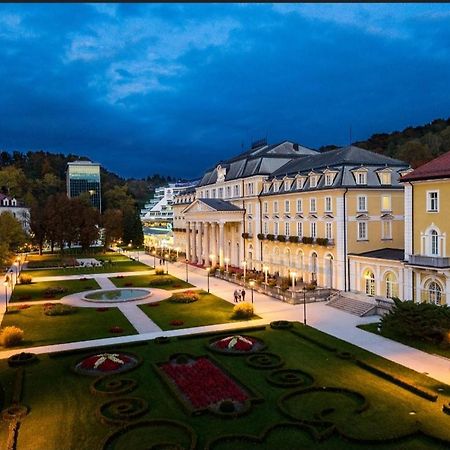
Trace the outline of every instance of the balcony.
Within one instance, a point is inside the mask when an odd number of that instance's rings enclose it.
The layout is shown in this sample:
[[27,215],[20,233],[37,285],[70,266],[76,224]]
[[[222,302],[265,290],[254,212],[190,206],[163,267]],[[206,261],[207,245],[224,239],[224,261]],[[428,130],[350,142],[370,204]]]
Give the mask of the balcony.
[[409,264],[412,265],[429,267],[440,268],[446,268],[450,267],[450,258],[448,257],[431,256],[415,255],[410,255],[409,260]]

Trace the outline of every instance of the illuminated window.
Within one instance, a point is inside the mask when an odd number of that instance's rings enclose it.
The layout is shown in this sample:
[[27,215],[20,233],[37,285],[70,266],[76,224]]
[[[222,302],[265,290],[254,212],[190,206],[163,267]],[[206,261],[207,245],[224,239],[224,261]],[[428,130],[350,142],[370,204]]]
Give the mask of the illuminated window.
[[391,203],[391,196],[389,195],[383,195],[381,198],[381,210],[384,211],[390,211],[392,210]]

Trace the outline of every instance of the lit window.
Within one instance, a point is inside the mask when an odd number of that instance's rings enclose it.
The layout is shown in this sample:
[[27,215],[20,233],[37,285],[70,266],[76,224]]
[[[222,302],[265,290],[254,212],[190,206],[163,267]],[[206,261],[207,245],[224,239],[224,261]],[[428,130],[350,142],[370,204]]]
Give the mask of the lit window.
[[432,230],[431,233],[431,255],[434,256],[439,256],[439,238],[438,234],[436,230]]
[[298,199],[296,203],[297,205],[297,211],[298,213],[302,212],[302,200],[300,199]]
[[331,186],[333,184],[333,180],[334,176],[331,174],[326,174],[325,179],[325,186]]
[[359,213],[360,212],[367,211],[367,197],[365,196],[358,196],[358,201],[357,205]]
[[325,212],[331,212],[332,210],[332,198],[330,197],[325,197]]
[[285,234],[286,236],[290,236],[290,224],[289,222],[285,222]]
[[300,237],[304,236],[303,235],[303,223],[301,222],[297,222],[297,235]]
[[382,221],[382,239],[392,239],[392,221],[390,220],[386,220]]
[[310,187],[313,188],[317,186],[317,176],[311,176],[310,179]]
[[290,202],[291,201],[287,200],[285,202],[285,212],[288,213],[290,212]]
[[427,198],[427,208],[428,212],[438,212],[439,210],[439,195],[438,191],[432,191],[427,193],[428,197]]
[[358,222],[358,240],[367,240],[367,222],[363,221],[365,222]]
[[310,212],[314,212],[318,211],[316,209],[316,200],[315,198],[311,198],[310,201]]
[[383,172],[379,174],[380,178],[380,183],[383,185],[391,185],[391,173],[389,172]]
[[332,222],[326,222],[325,231],[325,237],[330,240],[333,238],[332,229]]
[[304,180],[303,178],[298,178],[297,181],[297,189],[301,189],[303,188]]
[[356,175],[356,183],[359,185],[366,185],[367,183],[367,173],[365,172],[357,172]]
[[310,224],[310,228],[311,236],[312,238],[316,238],[317,234],[317,226],[316,222],[311,222]]
[[381,210],[384,211],[390,211],[392,210],[391,205],[391,196],[389,195],[385,195],[381,197]]

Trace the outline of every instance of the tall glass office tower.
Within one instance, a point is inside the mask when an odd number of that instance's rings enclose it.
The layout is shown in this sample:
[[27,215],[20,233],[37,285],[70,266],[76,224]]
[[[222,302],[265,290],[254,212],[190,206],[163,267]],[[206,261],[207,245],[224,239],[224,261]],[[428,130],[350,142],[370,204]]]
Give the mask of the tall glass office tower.
[[100,168],[100,164],[87,161],[76,161],[67,163],[66,181],[67,183],[67,194],[69,198],[76,197],[83,193],[89,193],[91,204],[101,211],[101,189]]

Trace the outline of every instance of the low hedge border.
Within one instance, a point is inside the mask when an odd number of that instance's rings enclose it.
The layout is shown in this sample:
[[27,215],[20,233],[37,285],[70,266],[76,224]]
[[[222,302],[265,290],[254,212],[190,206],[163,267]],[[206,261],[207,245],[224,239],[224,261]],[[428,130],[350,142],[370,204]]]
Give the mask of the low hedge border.
[[[239,386],[243,388],[249,395],[249,401],[251,405],[262,402],[264,399],[261,395],[247,385],[243,383],[228,370],[223,366],[215,358],[210,355],[204,355],[196,356],[184,353],[176,353],[169,356],[166,361],[156,362],[158,363],[151,363],[153,368],[165,386],[167,386],[172,395],[179,401],[187,414],[192,416],[195,415],[200,415],[208,411],[216,413],[209,408],[199,409],[194,409],[189,402],[187,402],[185,398],[179,390],[175,383],[158,367],[163,364],[164,364],[169,360],[179,355],[185,355],[194,359],[203,358],[208,359],[221,370],[233,381]],[[251,406],[245,411],[247,412],[251,411]]]
[[34,362],[38,361],[38,358],[36,354],[27,352],[22,352],[13,355],[8,358],[8,365],[11,367],[18,367],[34,363]]
[[274,321],[270,322],[270,326],[272,329],[283,330],[291,329],[294,327],[293,326],[292,322],[285,320],[277,320],[279,321]]
[[275,370],[266,376],[266,381],[273,386],[287,388],[302,386],[313,385],[315,381],[313,376],[299,369],[278,369],[280,370]]
[[99,406],[96,411],[101,422],[106,425],[121,425],[135,420],[147,413],[149,406],[147,401],[138,397],[123,397],[121,398],[113,399]]
[[[184,450],[195,450],[197,446],[197,435],[193,428],[192,428],[186,424],[179,421],[168,419],[152,419],[143,421],[133,422],[128,424],[116,431],[106,437],[101,448],[104,450],[109,450],[114,448],[113,445],[115,439],[125,434],[129,431],[139,427],[165,426],[172,426],[177,428],[181,428],[190,439],[190,445]],[[149,448],[157,448],[161,445],[166,445],[168,449],[170,444],[175,449],[177,444],[170,442],[171,443],[165,441],[154,445]]]
[[338,351],[336,354],[337,357],[341,359],[348,360],[354,359],[354,355],[351,353],[347,351]]
[[411,383],[405,379],[396,376],[380,368],[365,362],[361,360],[357,359],[356,364],[362,368],[370,372],[407,390],[414,394],[419,396],[425,399],[433,402],[437,402],[438,395],[431,391],[425,388],[420,387]]
[[[129,378],[115,378],[109,375],[97,378],[93,381],[90,386],[90,391],[92,394],[104,396],[119,395],[126,394],[132,392],[136,388],[138,384],[136,380]],[[103,383],[105,383],[105,389],[101,389],[99,386]]]
[[314,344],[323,349],[331,352],[335,352],[337,351],[336,347],[334,347],[330,345],[323,342],[319,341],[312,337],[306,335],[297,330],[291,330],[291,333],[305,340]]
[[284,360],[278,355],[274,353],[266,352],[259,352],[249,355],[246,359],[247,365],[256,369],[261,369],[265,370],[278,368],[284,365]]
[[220,336],[224,337],[228,336],[232,334],[239,334],[245,332],[266,331],[266,325],[259,325],[257,326],[240,328],[236,328],[230,329],[226,331],[213,331],[196,334],[188,335],[177,336],[177,340],[185,340],[201,338],[212,336]]
[[171,341],[169,337],[165,336],[159,336],[154,339],[154,343],[157,344],[166,344],[170,342]]

